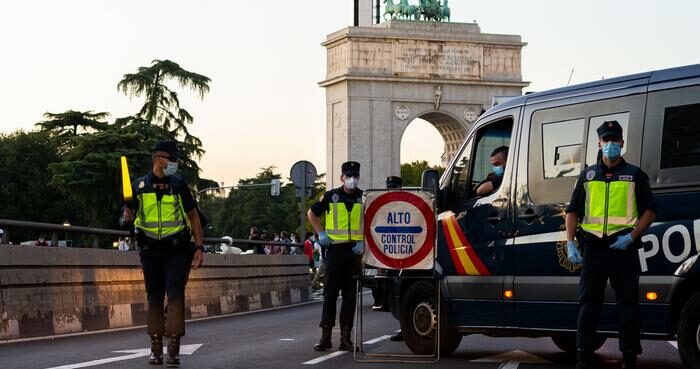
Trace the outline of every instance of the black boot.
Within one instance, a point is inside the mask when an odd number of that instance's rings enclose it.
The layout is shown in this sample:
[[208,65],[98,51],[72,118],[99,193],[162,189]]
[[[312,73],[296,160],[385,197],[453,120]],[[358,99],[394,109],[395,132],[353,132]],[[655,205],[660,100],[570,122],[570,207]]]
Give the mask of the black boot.
[[169,367],[178,367],[180,363],[180,359],[179,355],[180,349],[180,336],[174,335],[170,337],[169,343],[167,348],[167,352],[166,365]]
[[624,352],[623,354],[623,358],[621,368],[624,369],[636,369],[636,364],[637,354],[634,352]]
[[577,352],[577,363],[575,368],[578,369],[590,369],[592,366],[592,352],[589,351],[579,350]]
[[312,347],[316,351],[324,351],[332,348],[331,338],[332,336],[332,328],[330,328],[322,327],[322,335],[320,340],[317,344]]
[[149,364],[154,365],[163,365],[163,346],[162,335],[151,335],[151,352],[149,358]]
[[352,327],[341,327],[341,336],[340,343],[338,349],[340,351],[359,351],[357,347],[356,348],[351,339]]

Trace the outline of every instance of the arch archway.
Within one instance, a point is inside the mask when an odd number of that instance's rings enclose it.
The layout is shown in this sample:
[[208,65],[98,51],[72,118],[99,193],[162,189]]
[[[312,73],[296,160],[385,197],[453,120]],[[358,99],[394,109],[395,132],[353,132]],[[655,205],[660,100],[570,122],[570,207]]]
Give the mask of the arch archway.
[[521,49],[525,45],[517,35],[482,34],[477,24],[451,23],[405,22],[392,20],[372,27],[350,27],[329,35],[324,45],[327,49],[327,78],[319,84],[326,89],[327,119],[327,186],[339,186],[341,164],[350,159],[361,163],[362,188],[383,188],[386,176],[400,175],[401,141],[404,132],[415,118],[424,119],[435,127],[445,142],[445,149],[441,162],[446,164],[455,153],[479,112],[489,107],[495,96],[517,96],[528,83],[521,80]]

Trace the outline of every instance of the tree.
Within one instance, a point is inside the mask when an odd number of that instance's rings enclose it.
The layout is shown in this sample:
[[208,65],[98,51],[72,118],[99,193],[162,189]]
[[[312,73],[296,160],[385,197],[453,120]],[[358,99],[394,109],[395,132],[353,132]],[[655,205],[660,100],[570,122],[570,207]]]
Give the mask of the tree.
[[440,176],[444,172],[445,168],[440,166],[435,166],[431,167],[427,161],[423,160],[424,161],[413,161],[415,162],[401,164],[401,171],[402,183],[404,187],[416,187],[421,185],[422,172],[428,169],[433,169],[437,170]]
[[63,196],[57,196],[55,190],[47,185],[51,178],[48,168],[49,165],[60,161],[57,147],[45,132],[28,132],[18,131],[11,134],[0,134],[0,218],[41,222],[60,223],[75,210]]
[[70,144],[71,138],[79,135],[79,128],[82,128],[82,134],[103,130],[107,128],[107,123],[103,121],[110,115],[106,112],[101,112],[95,113],[92,111],[81,112],[81,111],[68,110],[63,113],[45,113],[43,121],[36,123],[40,130],[47,133],[58,145],[61,152],[70,149]]
[[[181,144],[181,149],[188,158],[193,157],[199,159],[204,153],[201,140],[190,134],[187,125],[192,124],[194,119],[186,110],[180,107],[178,95],[166,85],[170,81],[176,81],[181,88],[188,88],[197,93],[202,99],[209,90],[210,79],[205,76],[185,70],[176,63],[169,60],[153,60],[151,67],[140,67],[137,73],[125,74],[118,84],[118,89],[128,96],[145,96],[145,102],[142,108],[135,116],[150,124],[158,125],[170,133],[169,138],[176,139],[182,137]],[[193,166],[200,172],[196,162],[192,161]]]

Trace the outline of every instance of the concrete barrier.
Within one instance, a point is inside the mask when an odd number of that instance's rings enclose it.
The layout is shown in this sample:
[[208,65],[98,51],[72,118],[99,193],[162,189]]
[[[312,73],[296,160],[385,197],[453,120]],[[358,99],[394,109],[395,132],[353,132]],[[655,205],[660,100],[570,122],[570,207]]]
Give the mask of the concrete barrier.
[[[146,322],[146,297],[138,253],[92,249],[51,248],[0,245],[0,340],[32,337],[142,325]],[[308,259],[304,256],[274,255],[220,255],[206,254],[203,267],[191,272],[186,293],[186,319],[257,310],[302,302],[310,300],[308,269]]]

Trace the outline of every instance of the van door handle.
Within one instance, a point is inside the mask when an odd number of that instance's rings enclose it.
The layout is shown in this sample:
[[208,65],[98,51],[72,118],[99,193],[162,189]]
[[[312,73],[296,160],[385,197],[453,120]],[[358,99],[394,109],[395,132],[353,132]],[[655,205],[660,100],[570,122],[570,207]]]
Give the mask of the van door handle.
[[503,220],[501,217],[497,216],[490,216],[492,217],[488,217],[485,219],[489,222],[499,222]]
[[526,220],[533,219],[537,217],[537,214],[532,213],[530,214],[523,214],[518,216],[518,219],[522,219]]

